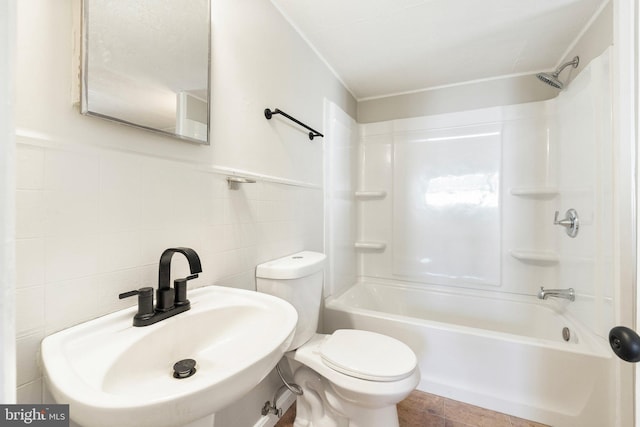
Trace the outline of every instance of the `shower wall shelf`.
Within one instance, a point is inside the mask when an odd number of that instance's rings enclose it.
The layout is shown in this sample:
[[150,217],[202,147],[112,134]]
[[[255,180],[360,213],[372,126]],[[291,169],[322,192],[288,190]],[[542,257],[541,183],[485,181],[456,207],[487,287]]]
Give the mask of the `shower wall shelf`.
[[543,265],[556,265],[559,261],[559,257],[557,253],[549,251],[523,250],[510,250],[511,257],[512,256],[520,261],[528,263],[533,263]]
[[540,187],[515,187],[511,188],[510,193],[515,196],[527,197],[544,199],[548,199],[556,197],[559,193],[558,187]]
[[384,191],[356,191],[355,194],[355,198],[359,200],[369,200],[382,199],[386,198],[388,192]]
[[363,250],[373,250],[380,251],[385,249],[387,245],[385,242],[365,241],[356,241],[354,245],[356,249]]
[[555,197],[560,193],[557,187],[514,187],[510,189],[513,196],[529,197],[541,199],[551,199]]

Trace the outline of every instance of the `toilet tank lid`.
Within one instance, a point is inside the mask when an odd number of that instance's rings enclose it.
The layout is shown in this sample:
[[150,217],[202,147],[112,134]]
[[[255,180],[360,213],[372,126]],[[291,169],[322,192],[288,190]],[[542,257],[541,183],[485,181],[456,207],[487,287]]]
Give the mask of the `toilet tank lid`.
[[326,256],[325,254],[311,251],[304,251],[257,265],[256,273],[256,277],[268,279],[295,279],[305,277],[313,274],[323,269]]

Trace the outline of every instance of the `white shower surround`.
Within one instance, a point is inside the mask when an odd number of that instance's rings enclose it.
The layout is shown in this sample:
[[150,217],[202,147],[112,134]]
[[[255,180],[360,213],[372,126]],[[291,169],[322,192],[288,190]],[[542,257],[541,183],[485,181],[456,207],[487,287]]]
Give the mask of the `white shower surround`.
[[[387,197],[357,202],[358,240],[386,243],[388,248],[382,251],[360,251],[357,276],[406,281],[430,286],[435,284],[484,290],[497,293],[535,295],[541,285],[550,288],[575,288],[579,298],[567,310],[604,338],[613,323],[611,306],[613,274],[611,257],[613,244],[613,159],[609,57],[609,50],[589,64],[567,89],[554,100],[371,124],[361,126],[358,190],[387,192]],[[456,177],[455,169],[486,174],[489,167],[463,151],[455,158],[457,149],[467,150],[471,143],[502,158],[499,168],[498,210],[490,215],[500,216],[499,237],[478,242],[473,239],[486,235],[483,220],[461,225],[455,216],[457,209],[469,209],[467,202],[456,203],[455,198],[465,196],[452,190],[450,196],[453,200],[438,223],[419,224],[411,244],[415,246],[425,240],[432,252],[452,244],[449,236],[459,235],[461,227],[469,238],[458,239],[458,247],[446,249],[460,257],[486,257],[486,252],[499,252],[499,257],[492,258],[498,272],[493,274],[494,280],[481,281],[465,280],[465,270],[455,271],[456,263],[452,262],[448,280],[431,278],[428,264],[421,274],[399,268],[397,258],[406,256],[407,241],[399,239],[397,231],[417,210],[403,205],[424,203],[397,192],[404,190],[405,183],[434,180],[424,171],[439,161],[424,158],[425,167],[415,167],[420,161],[398,161],[398,156],[407,146],[428,145],[435,134],[441,139],[452,138],[447,158],[465,164],[443,169],[442,178]],[[559,211],[562,217],[568,208],[576,208],[582,220],[579,235],[574,239],[569,238],[562,227],[553,225],[554,212]],[[413,155],[429,154],[429,149],[410,149]],[[466,136],[468,142],[457,147],[455,138]],[[335,291],[343,290],[349,283],[332,284]],[[495,147],[495,133],[502,141]],[[442,140],[435,144],[445,144],[450,141]]]
[[[555,100],[360,125],[357,186],[350,190],[366,193],[366,197],[351,197],[350,204],[342,198],[340,211],[327,218],[325,244],[330,256],[340,264],[341,254],[351,254],[356,243],[378,244],[379,249],[359,249],[357,265],[347,263],[338,268],[344,274],[327,276],[325,328],[355,327],[385,333],[406,341],[418,353],[423,374],[422,389],[549,424],[591,426],[612,425],[613,379],[606,379],[612,357],[607,350],[607,331],[614,325],[612,285],[615,281],[613,261],[613,141],[611,119],[610,49],[590,63]],[[445,138],[487,125],[500,135],[499,203],[500,236],[489,250],[498,250],[498,281],[455,281],[455,271],[444,281],[399,269],[393,258],[405,244],[394,234],[403,207],[399,205],[397,171],[397,154],[404,144],[419,144],[438,132]],[[496,311],[533,313],[523,325],[506,333],[495,327],[483,325]],[[526,325],[549,325],[557,338],[563,325],[579,331],[577,345],[532,336]],[[571,207],[578,210],[581,220],[580,234],[572,240],[561,227],[553,225],[554,210],[562,214]],[[576,289],[577,301],[539,301],[534,297],[540,287]],[[428,309],[415,310],[422,303],[433,302],[434,292],[451,295],[440,306],[441,312],[430,319]],[[447,245],[446,234],[455,232],[455,221],[440,223],[441,245]],[[469,324],[457,325],[456,315],[473,309],[475,314]],[[345,163],[332,176],[333,182],[348,182],[339,178],[352,173]],[[340,138],[330,143],[352,151],[354,143]],[[351,225],[357,231],[352,247],[344,241]],[[394,291],[383,293],[384,286],[353,284],[353,274],[359,283],[384,283]],[[366,299],[376,298],[380,305],[367,305]],[[560,400],[552,404],[549,397],[552,390],[561,392],[551,394]],[[332,227],[341,211],[340,228]],[[342,236],[340,246],[331,244],[337,236]],[[574,380],[587,375],[589,384]],[[418,170],[413,179],[425,181]],[[326,211],[332,210],[332,201],[328,197]],[[493,308],[493,300],[499,301],[500,309]],[[406,176],[416,171],[402,170]]]

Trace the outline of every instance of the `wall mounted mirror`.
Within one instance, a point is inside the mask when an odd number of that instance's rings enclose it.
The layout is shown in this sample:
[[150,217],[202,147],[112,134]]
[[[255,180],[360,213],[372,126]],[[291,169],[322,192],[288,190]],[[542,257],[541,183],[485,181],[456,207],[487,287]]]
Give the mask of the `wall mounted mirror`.
[[83,0],[83,41],[81,113],[95,116],[205,144],[209,144],[210,50],[210,0],[96,0]]

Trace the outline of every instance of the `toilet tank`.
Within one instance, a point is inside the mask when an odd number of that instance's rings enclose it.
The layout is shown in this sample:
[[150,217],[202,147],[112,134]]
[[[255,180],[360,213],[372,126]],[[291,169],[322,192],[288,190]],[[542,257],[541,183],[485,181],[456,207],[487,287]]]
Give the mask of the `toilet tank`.
[[273,295],[285,300],[294,306],[298,314],[298,321],[292,342],[288,350],[294,350],[310,339],[317,331],[322,296],[324,263],[326,258],[325,254],[308,251],[304,251],[258,265],[256,271],[256,283],[257,291]]

